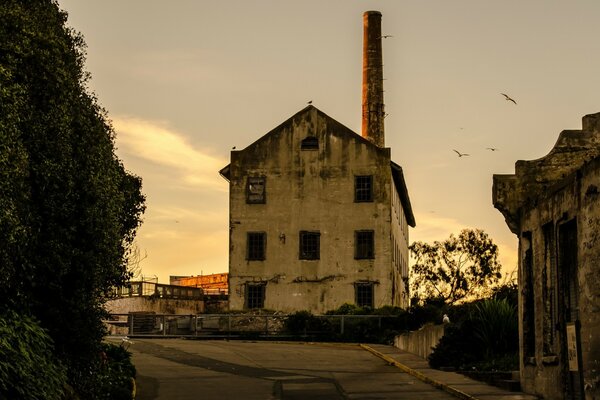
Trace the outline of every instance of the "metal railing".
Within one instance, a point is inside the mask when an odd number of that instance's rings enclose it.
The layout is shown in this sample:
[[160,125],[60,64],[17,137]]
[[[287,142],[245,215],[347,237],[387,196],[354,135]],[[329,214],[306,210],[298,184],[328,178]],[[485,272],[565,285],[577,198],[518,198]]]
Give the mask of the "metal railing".
[[143,296],[161,298],[202,299],[203,295],[203,290],[199,288],[171,285],[145,281],[135,281],[127,283],[127,286],[115,288],[115,295],[118,297],[145,297]]
[[345,338],[371,331],[375,332],[392,327],[398,317],[392,316],[368,315],[314,315],[310,321],[295,323],[291,328],[287,321],[290,315],[286,314],[253,315],[249,314],[195,314],[190,315],[158,314],[147,312],[136,312],[127,314],[111,314],[110,319],[104,321],[107,326],[110,335],[118,335],[156,337],[202,337],[206,338],[239,337],[263,337],[267,338],[288,337],[315,338],[322,337]]

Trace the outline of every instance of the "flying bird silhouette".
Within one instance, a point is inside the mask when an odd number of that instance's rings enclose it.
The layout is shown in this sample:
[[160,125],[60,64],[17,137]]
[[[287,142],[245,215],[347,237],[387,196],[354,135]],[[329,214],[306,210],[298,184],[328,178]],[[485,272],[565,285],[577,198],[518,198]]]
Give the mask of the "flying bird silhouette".
[[312,105],[312,100],[310,100],[306,103],[310,105],[311,103]]
[[516,101],[506,94],[502,93],[501,93],[505,98],[505,100],[513,102],[516,105],[517,104]]
[[457,154],[459,158],[464,156],[468,156],[471,154],[463,153],[462,153],[454,149],[453,150],[456,154],[457,152]]
[[379,37],[377,38],[379,39],[384,39],[394,37],[391,35],[383,35]]
[[486,149],[491,151],[493,152],[498,150],[498,148],[488,147]]

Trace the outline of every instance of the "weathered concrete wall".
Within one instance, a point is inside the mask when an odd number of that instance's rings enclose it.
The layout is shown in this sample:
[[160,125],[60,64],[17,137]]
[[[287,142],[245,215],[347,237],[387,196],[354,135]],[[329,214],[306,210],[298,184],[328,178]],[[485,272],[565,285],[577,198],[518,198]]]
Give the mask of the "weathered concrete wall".
[[128,297],[124,298],[120,298],[108,301],[105,307],[109,313],[124,314],[131,312],[136,312],[143,311],[154,312],[157,314],[184,314],[182,315],[196,314],[204,312],[204,302],[200,300],[192,300],[170,299],[146,297]]
[[444,335],[444,325],[424,325],[421,329],[407,333],[408,334],[399,335],[394,338],[394,346],[400,349],[420,356],[425,359],[432,353],[433,349]]
[[[584,390],[586,399],[600,398],[600,284],[600,193],[600,113],[583,117],[583,131],[563,131],[554,149],[545,157],[538,160],[517,162],[516,175],[494,176],[494,206],[503,212],[512,231],[519,235],[519,285],[521,295],[519,305],[521,348],[521,385],[524,391],[539,395],[546,399],[563,399],[568,395],[570,375],[568,363],[566,324],[578,321],[581,325],[580,339]],[[575,231],[574,255],[569,256],[564,231],[566,226]],[[573,269],[575,276],[569,273]]]
[[408,226],[406,217],[396,186],[392,180],[392,194],[391,215],[393,223],[391,224],[392,240],[392,261],[393,265],[392,272],[393,279],[392,290],[392,305],[406,308],[410,305],[408,280],[409,274],[408,268],[409,252],[408,248],[409,238]]
[[[393,304],[392,292],[402,299],[403,285],[394,279],[392,231],[392,226],[405,217],[392,217],[392,181],[390,165],[390,149],[377,147],[311,106],[302,111],[245,149],[231,152],[231,163],[229,167],[230,193],[230,309],[244,309],[245,283],[252,282],[266,282],[265,308],[284,311],[309,310],[315,313],[321,313],[338,307],[345,303],[355,303],[355,281],[374,281],[374,307]],[[299,260],[299,231],[320,231],[320,260]],[[354,234],[355,230],[374,230],[375,259],[355,260]],[[246,180],[248,176],[266,176],[266,204],[246,204]],[[246,260],[247,232],[266,232],[266,260],[252,261]],[[373,202],[354,202],[354,175],[373,175]],[[310,135],[318,140],[318,150],[301,150],[301,141]],[[403,245],[398,245],[402,254],[407,253]]]

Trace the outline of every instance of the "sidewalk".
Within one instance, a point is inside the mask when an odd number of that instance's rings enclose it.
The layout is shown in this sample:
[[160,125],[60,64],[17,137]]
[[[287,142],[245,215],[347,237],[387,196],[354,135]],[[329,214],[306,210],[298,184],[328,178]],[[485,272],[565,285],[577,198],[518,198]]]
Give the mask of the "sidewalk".
[[430,368],[427,361],[417,356],[400,350],[394,347],[383,345],[361,345],[362,348],[381,358],[405,372],[421,380],[439,388],[463,400],[537,400],[536,396],[525,394],[521,392],[513,392],[498,388],[476,380],[471,379],[459,373],[442,371]]

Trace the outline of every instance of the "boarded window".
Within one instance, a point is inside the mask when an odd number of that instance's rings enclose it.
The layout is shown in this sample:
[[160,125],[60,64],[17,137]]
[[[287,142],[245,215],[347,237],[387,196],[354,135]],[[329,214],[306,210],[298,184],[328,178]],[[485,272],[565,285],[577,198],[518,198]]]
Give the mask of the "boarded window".
[[317,137],[311,136],[309,136],[302,140],[301,145],[301,150],[318,150],[319,146],[319,145]]
[[262,204],[266,203],[266,177],[262,176],[256,177],[247,177],[246,196],[246,202],[249,204]]
[[320,233],[318,232],[300,231],[299,250],[299,259],[312,260],[316,260],[320,258]]
[[355,176],[355,202],[373,202],[373,178],[371,174],[367,176]]
[[360,231],[355,231],[355,259],[374,259],[374,232],[371,230],[362,230]]
[[266,284],[262,282],[260,283],[246,283],[246,309],[255,309],[264,308],[265,294]]
[[373,282],[356,282],[355,285],[355,289],[356,305],[360,307],[368,307],[373,308],[373,304],[374,286]]
[[247,260],[264,260],[266,253],[266,232],[247,232]]

